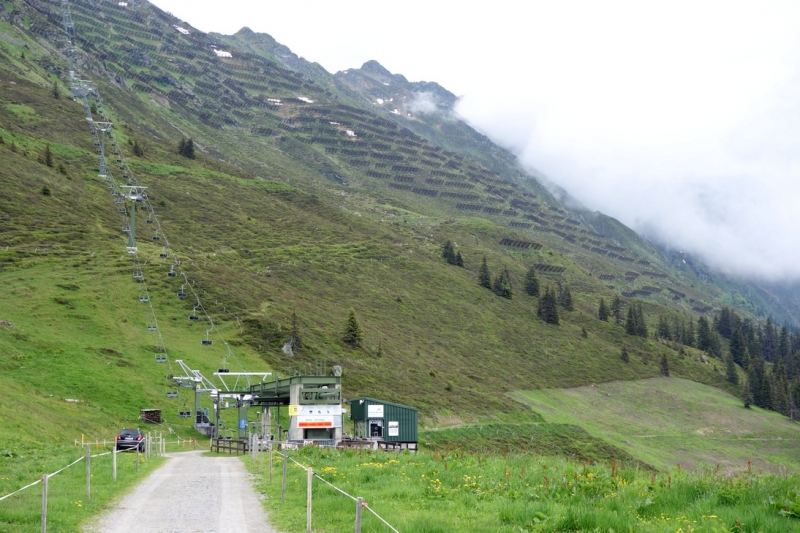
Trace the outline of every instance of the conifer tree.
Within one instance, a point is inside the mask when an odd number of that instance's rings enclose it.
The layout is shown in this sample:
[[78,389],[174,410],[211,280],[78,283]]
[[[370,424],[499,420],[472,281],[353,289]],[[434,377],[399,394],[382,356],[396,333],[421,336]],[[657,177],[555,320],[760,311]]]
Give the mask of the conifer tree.
[[43,156],[45,164],[49,167],[53,167],[54,165],[53,157],[50,145],[50,143],[47,143],[46,146],[45,151]]
[[487,263],[486,256],[484,256],[478,275],[479,281],[480,286],[492,290],[492,285],[491,278]]
[[495,279],[493,286],[493,292],[497,295],[511,300],[513,296],[509,280],[507,271],[503,270]]
[[738,384],[739,378],[738,380],[738,375],[736,371],[736,367],[732,356],[726,357],[726,377],[727,381],[733,384]]
[[347,322],[345,326],[344,334],[342,338],[342,341],[354,348],[362,347],[363,339],[363,333],[354,309],[350,308]]
[[527,294],[534,297],[538,297],[540,292],[540,286],[538,278],[536,275],[535,267],[530,267],[526,275],[525,284],[525,290]]
[[178,144],[177,151],[178,155],[183,155],[186,147],[186,139],[182,137]]
[[630,358],[627,350],[625,346],[623,344],[622,350],[620,356],[623,362],[628,363],[630,362]]
[[573,311],[574,307],[570,289],[568,283],[561,292],[560,299],[560,303],[563,308],[567,311]]
[[636,322],[637,316],[634,310],[634,306],[632,305],[628,307],[627,317],[625,324],[625,330],[627,334],[633,336],[637,335],[637,326]]
[[464,268],[464,263],[463,258],[459,250],[456,254],[455,261],[456,266]]
[[648,331],[641,304],[638,304],[635,309],[636,315],[636,334],[646,339],[648,335]]
[[456,264],[456,257],[454,247],[452,242],[448,240],[443,246],[442,255],[445,260],[448,264]]
[[666,354],[662,354],[661,365],[661,374],[666,377],[669,377],[670,373],[668,360]]
[[614,318],[617,325],[621,325],[623,320],[622,313],[622,302],[619,297],[620,296],[615,296],[614,300],[613,300],[610,308],[611,314]]
[[598,309],[598,318],[603,321],[607,321],[609,317],[609,310],[607,307],[603,298],[601,298]]
[[754,401],[753,394],[749,382],[745,381],[742,390],[742,395],[743,403],[745,408],[750,409]]
[[784,362],[779,360],[773,367],[772,384],[772,409],[787,416],[789,415],[789,389]]
[[744,366],[743,362],[744,360],[745,343],[744,338],[740,329],[736,328],[732,333],[729,347],[732,358],[735,363]]
[[138,140],[135,140],[132,148],[133,152],[137,157],[141,157],[144,155],[144,151],[140,144],[139,145]]
[[689,316],[689,325],[686,334],[686,339],[684,344],[688,346],[694,347],[696,342],[694,322],[693,318]]
[[711,332],[708,321],[703,315],[698,319],[697,342],[697,349],[708,352],[712,345]]
[[658,330],[658,334],[659,338],[668,340],[672,340],[672,332],[670,331],[670,327],[668,322],[666,318],[662,315],[659,316]]
[[296,311],[292,311],[291,326],[289,342],[292,344],[293,349],[302,349],[302,342],[299,331],[298,317],[297,316]]
[[60,99],[61,95],[60,87],[59,86],[57,81],[54,81],[52,92],[53,98],[56,99]]
[[539,300],[537,312],[538,316],[547,323],[554,324],[559,324],[558,308],[555,290],[549,287],[547,287]]

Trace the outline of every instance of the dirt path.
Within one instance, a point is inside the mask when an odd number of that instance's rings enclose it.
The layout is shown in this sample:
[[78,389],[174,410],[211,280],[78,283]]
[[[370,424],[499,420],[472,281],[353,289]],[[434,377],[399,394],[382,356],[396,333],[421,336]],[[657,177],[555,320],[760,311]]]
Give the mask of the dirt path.
[[93,523],[83,529],[85,533],[129,533],[133,531],[143,531],[159,533],[277,533],[267,522],[267,516],[249,480],[249,475],[238,458],[203,457],[201,451],[170,454],[168,462],[153,473],[131,492]]

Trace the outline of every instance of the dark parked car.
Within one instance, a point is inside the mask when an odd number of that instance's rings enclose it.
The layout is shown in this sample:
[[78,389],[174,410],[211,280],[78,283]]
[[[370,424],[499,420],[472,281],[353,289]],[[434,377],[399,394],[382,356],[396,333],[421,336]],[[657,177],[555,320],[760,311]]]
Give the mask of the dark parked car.
[[144,436],[139,428],[131,429],[126,429],[121,430],[116,439],[116,449],[120,450],[136,448],[139,452],[144,452]]

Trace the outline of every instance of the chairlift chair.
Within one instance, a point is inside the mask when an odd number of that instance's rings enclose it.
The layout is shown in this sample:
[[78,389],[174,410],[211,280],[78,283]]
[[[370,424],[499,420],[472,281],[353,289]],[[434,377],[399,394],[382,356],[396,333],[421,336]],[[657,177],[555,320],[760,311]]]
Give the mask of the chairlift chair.
[[139,301],[142,303],[148,303],[149,301],[149,296],[146,294],[148,293],[143,292],[139,297]]
[[209,346],[213,344],[212,340],[208,338],[209,332],[209,330],[207,330],[206,333],[206,339],[201,340],[201,345],[204,346]]
[[162,354],[157,354],[155,359],[157,363],[164,363],[167,361],[166,357]]
[[176,398],[178,395],[177,391],[167,391],[166,393],[166,397],[169,398]]
[[152,237],[153,242],[154,241],[160,241],[160,236],[157,235],[157,234]]
[[135,270],[133,274],[133,278],[138,281],[142,281],[144,278],[143,274],[141,270]]
[[189,321],[199,321],[200,317],[196,314],[196,307],[198,306],[195,306],[192,312],[193,313],[188,316]]
[[171,264],[170,269],[167,274],[169,278],[170,277],[177,277],[177,272],[175,272],[174,267],[174,265],[172,265]]
[[166,251],[163,251],[159,253],[159,257],[162,258],[166,258],[168,257],[168,253],[167,255]]
[[147,330],[150,331],[156,331],[158,330],[157,326],[153,323],[148,323],[147,326]]
[[182,285],[180,290],[177,293],[177,297],[181,299],[185,299],[187,297],[187,293],[185,291],[185,285]]
[[122,232],[127,234],[130,233],[130,228],[128,227],[123,227],[122,230]]

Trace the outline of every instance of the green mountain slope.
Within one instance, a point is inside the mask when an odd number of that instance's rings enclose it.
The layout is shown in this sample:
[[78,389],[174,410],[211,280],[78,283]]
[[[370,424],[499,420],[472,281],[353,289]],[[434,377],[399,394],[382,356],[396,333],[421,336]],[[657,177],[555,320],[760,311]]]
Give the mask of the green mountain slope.
[[743,410],[738,399],[715,389],[688,380],[659,378],[649,380],[616,382],[571,389],[516,392],[512,394],[541,414],[549,422],[576,424],[586,428],[591,435],[626,450],[638,459],[662,469],[679,465],[692,471],[700,465],[721,465],[741,470],[749,460],[754,468],[796,467],[800,458],[800,428],[783,417],[757,409]]
[[[659,316],[694,318],[727,303],[751,312],[771,307],[756,292],[734,302],[718,283],[674,265],[670,258],[608,216],[568,210],[537,182],[517,168],[513,157],[458,121],[445,121],[432,114],[406,118],[365,102],[365,88],[385,76],[376,63],[362,68],[363,86],[299,59],[272,39],[243,30],[233,36],[206,35],[144,1],[127,6],[84,0],[69,3],[80,55],[77,67],[96,84],[129,166],[147,192],[169,245],[234,354],[218,341],[212,348],[199,346],[207,327],[187,320],[196,303],[174,297],[185,283],[166,275],[171,263],[160,257],[164,241],[153,241],[154,227],[138,222],[139,254],[171,362],[180,358],[208,374],[226,362],[236,369],[281,371],[320,361],[343,366],[347,396],[365,394],[419,406],[426,420],[527,417],[527,409],[504,394],[513,390],[558,387],[659,376],[664,357],[672,374],[730,390],[723,361],[704,362],[700,351],[671,342],[627,336],[621,326],[595,318],[599,298],[641,302],[652,331]],[[60,3],[6,2],[0,12],[0,215],[0,282],[9,289],[0,304],[0,318],[15,326],[0,326],[1,364],[10,390],[45,387],[36,403],[54,410],[69,428],[72,409],[83,409],[97,427],[135,415],[142,406],[178,410],[163,397],[170,370],[154,361],[154,344],[126,250],[121,218],[103,179],[97,176],[97,155],[80,105],[69,100]],[[525,275],[534,266],[543,287],[570,287],[575,310],[561,312],[561,325],[547,325],[536,317],[538,300],[523,293]],[[484,255],[494,276],[506,270],[514,295],[509,301],[477,285],[478,270]],[[354,350],[340,340],[350,307],[355,308],[365,333],[364,346]],[[290,358],[280,349],[289,336],[292,312],[297,315],[304,348]],[[455,241],[466,268],[445,264],[440,251],[445,240]],[[443,89],[392,78],[406,95]],[[197,160],[176,154],[177,141],[190,137],[195,141]],[[55,166],[40,161],[49,142]],[[23,399],[15,395],[2,406],[8,412]],[[630,364],[618,357],[623,344],[632,355]],[[144,148],[142,156],[133,155],[133,142]],[[61,86],[62,98],[53,98],[53,85]]]

